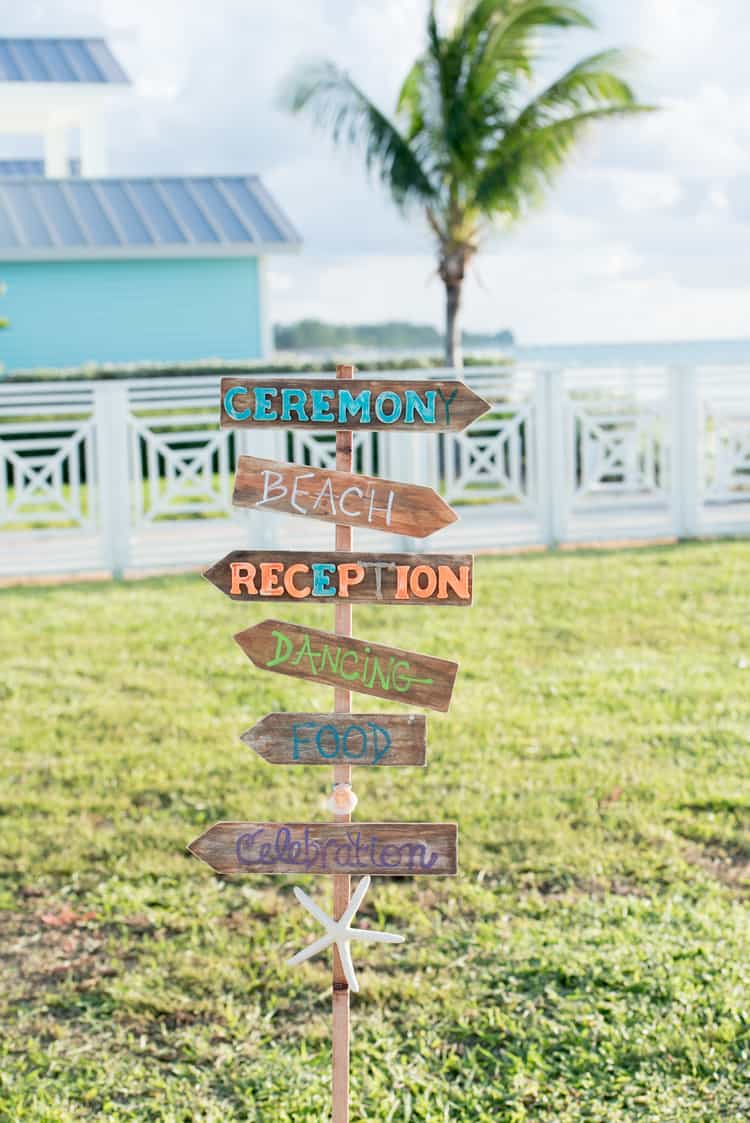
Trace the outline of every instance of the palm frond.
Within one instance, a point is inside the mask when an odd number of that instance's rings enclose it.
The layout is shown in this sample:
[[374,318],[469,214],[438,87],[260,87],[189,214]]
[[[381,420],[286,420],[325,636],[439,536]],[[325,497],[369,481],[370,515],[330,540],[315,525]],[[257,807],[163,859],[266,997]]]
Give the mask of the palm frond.
[[490,67],[495,74],[503,71],[508,75],[530,75],[533,63],[534,41],[541,31],[574,27],[591,28],[593,22],[578,3],[558,3],[553,0],[477,0],[466,14],[462,24],[457,30],[464,53],[470,57],[472,70],[483,70]]
[[308,63],[295,73],[282,91],[281,103],[293,113],[308,112],[316,125],[330,134],[335,144],[362,149],[368,172],[376,172],[389,189],[396,203],[401,207],[413,202],[427,202],[434,197],[433,186],[416,153],[394,123],[388,119],[345,72],[328,61]]
[[606,50],[582,59],[538,94],[518,116],[515,126],[520,131],[531,126],[550,122],[562,111],[580,111],[602,105],[625,108],[637,106],[636,96],[630,84],[616,72],[616,68],[627,60],[627,53],[617,50]]
[[484,214],[503,213],[512,218],[520,217],[527,205],[540,199],[543,188],[549,184],[560,170],[571,151],[592,124],[605,119],[652,111],[652,107],[635,104],[600,106],[572,113],[546,124],[504,139],[482,173],[476,186],[475,203]]

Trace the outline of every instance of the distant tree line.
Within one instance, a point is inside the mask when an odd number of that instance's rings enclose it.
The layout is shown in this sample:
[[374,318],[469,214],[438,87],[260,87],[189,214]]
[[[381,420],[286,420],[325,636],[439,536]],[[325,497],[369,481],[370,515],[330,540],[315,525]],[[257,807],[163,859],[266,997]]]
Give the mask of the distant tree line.
[[[274,341],[276,349],[296,351],[348,346],[357,346],[373,348],[395,348],[406,349],[416,347],[442,348],[444,336],[432,325],[418,324],[402,321],[391,321],[368,324],[334,324],[315,319],[306,319],[290,324],[274,326]],[[508,346],[514,343],[512,331],[504,330],[494,333],[462,332],[464,346]]]

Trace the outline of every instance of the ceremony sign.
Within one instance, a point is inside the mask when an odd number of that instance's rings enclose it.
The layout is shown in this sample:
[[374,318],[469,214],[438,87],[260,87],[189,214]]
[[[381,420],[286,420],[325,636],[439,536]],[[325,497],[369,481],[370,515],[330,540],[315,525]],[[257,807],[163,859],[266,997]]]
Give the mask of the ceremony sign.
[[236,634],[233,638],[255,665],[262,669],[375,696],[444,711],[448,710],[458,665],[454,662],[270,619]]
[[421,766],[425,764],[426,742],[426,720],[423,715],[361,714],[273,713],[267,715],[251,729],[241,735],[241,740],[269,763],[284,765],[298,764],[329,765],[335,762],[371,766]]
[[347,380],[345,384],[324,378],[277,379],[236,377],[223,377],[221,383],[221,428],[279,427],[297,429],[461,431],[488,411],[490,405],[462,382],[446,380],[437,381]]
[[457,829],[455,824],[421,823],[289,823],[219,822],[189,844],[188,850],[220,874],[265,873],[377,874],[391,876],[454,875],[457,870]]
[[470,605],[472,601],[473,559],[470,555],[392,554],[238,550],[229,554],[204,572],[204,577],[231,598],[242,601],[269,599],[284,601],[311,599],[347,600],[353,603]]
[[234,506],[307,517],[342,525],[364,527],[422,539],[457,520],[456,514],[432,488],[401,483],[342,471],[313,468],[249,456],[239,456],[233,499]]

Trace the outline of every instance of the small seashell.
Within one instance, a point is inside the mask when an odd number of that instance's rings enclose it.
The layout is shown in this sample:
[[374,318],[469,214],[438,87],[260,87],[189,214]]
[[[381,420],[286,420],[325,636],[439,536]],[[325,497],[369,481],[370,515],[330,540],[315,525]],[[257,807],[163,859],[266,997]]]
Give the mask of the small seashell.
[[339,815],[344,816],[352,813],[356,807],[358,802],[358,797],[353,791],[351,785],[347,783],[338,783],[333,786],[333,791],[326,801],[326,808],[335,815]]

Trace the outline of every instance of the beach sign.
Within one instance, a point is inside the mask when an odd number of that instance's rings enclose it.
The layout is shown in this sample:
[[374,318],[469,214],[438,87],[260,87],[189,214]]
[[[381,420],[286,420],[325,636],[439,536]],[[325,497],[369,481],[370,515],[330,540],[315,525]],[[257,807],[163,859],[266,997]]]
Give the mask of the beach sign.
[[401,483],[364,475],[353,475],[347,471],[321,469],[249,456],[239,456],[232,502],[237,507],[300,516],[347,526],[369,528],[417,538],[426,537],[457,520],[457,515],[431,487]]
[[490,409],[490,404],[461,382],[454,380],[399,381],[386,379],[373,380],[353,379],[344,383],[326,376],[273,379],[258,377],[222,377],[220,424],[222,428],[278,428],[315,430],[377,430],[462,431]]
[[418,714],[379,714],[297,713],[270,713],[241,735],[241,740],[268,763],[280,765],[331,765],[335,763],[359,766],[424,766],[426,750],[426,718]]

